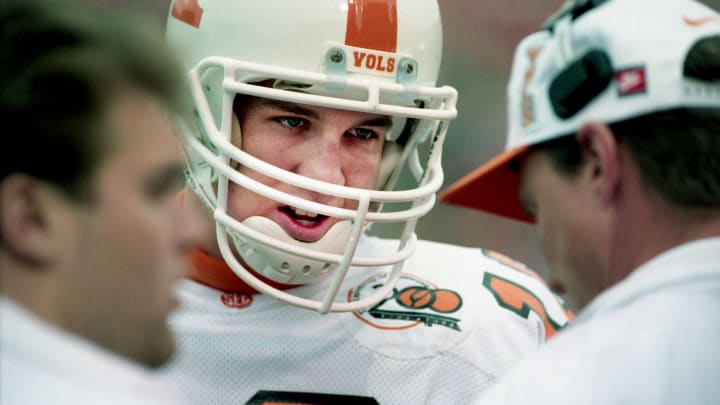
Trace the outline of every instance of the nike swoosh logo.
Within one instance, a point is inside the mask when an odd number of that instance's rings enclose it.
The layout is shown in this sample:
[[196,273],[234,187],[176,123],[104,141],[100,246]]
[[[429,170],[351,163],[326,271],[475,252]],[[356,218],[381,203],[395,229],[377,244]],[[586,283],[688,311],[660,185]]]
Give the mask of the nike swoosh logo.
[[716,21],[720,20],[720,16],[711,16],[696,18],[691,18],[683,15],[683,22],[687,25],[691,27],[696,27],[700,26]]

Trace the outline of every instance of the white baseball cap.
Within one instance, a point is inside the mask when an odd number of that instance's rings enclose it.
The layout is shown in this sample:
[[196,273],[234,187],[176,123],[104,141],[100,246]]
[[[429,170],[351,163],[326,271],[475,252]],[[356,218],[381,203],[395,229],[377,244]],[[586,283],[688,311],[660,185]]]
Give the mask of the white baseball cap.
[[546,24],[546,28],[527,37],[517,46],[507,91],[509,132],[504,152],[454,183],[440,195],[440,200],[447,203],[473,208],[527,222],[534,222],[521,208],[518,197],[519,177],[508,164],[528,151],[531,145],[574,133],[584,124],[590,121],[612,123],[654,112],[681,107],[720,107],[720,82],[707,82],[683,77],[684,64],[687,53],[701,39],[720,35],[720,15],[714,10],[693,0],[576,0],[567,2]]

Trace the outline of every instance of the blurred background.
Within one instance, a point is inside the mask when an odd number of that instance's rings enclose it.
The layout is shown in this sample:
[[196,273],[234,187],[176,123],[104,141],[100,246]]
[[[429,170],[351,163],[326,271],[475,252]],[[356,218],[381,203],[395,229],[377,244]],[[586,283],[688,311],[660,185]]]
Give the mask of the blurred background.
[[[505,138],[505,87],[508,79],[514,48],[523,37],[537,30],[547,17],[559,8],[564,0],[439,0],[444,25],[444,49],[439,84],[449,84],[459,90],[458,117],[451,123],[444,150],[445,187],[488,160],[503,149]],[[495,250],[524,263],[543,275],[547,275],[547,267],[539,249],[532,226],[470,210],[438,203],[431,213],[420,220],[417,229],[419,238]],[[78,0],[128,12],[152,19],[164,27],[170,0]],[[720,0],[703,0],[702,2],[720,10]],[[382,229],[375,233],[386,234]]]

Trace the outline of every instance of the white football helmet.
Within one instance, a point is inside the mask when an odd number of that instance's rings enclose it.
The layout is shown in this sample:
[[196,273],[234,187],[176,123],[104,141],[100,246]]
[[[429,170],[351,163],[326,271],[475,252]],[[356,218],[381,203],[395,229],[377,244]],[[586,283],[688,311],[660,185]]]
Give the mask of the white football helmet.
[[[291,304],[325,313],[361,310],[375,304],[391,293],[404,261],[414,251],[416,238],[414,231],[417,220],[434,206],[435,194],[442,184],[441,151],[449,120],[456,116],[457,91],[449,86],[436,87],[442,47],[441,18],[436,0],[174,0],[167,22],[167,35],[187,69],[196,110],[197,126],[182,134],[188,158],[188,181],[204,202],[214,211],[219,249],[234,272],[253,288]],[[236,93],[303,104],[392,116],[393,128],[386,137],[376,190],[346,187],[302,176],[279,168],[250,155],[230,142],[233,129],[238,130],[232,110]],[[229,181],[265,197],[299,209],[342,219],[317,242],[307,243],[292,239],[280,226],[264,217],[233,218],[226,211]],[[337,292],[350,266],[368,267],[393,265],[389,281],[372,296],[351,302],[336,301]],[[361,234],[373,223],[405,223],[396,250],[381,257],[356,257],[356,248]],[[294,196],[262,184],[235,170],[240,165],[298,188],[357,201],[357,210],[334,207]],[[322,302],[308,299],[269,286],[241,265],[234,252],[253,270],[271,280],[287,284],[305,284],[326,276],[334,278]],[[416,184],[411,188],[393,191],[402,167],[407,166]]]

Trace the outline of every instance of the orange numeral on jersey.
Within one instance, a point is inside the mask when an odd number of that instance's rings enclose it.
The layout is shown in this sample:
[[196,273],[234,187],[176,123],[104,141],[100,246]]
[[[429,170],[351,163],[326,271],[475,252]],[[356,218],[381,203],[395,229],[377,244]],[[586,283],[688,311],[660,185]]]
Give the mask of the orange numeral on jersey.
[[526,319],[531,311],[535,313],[543,320],[545,328],[545,340],[551,337],[563,326],[553,321],[548,315],[544,305],[539,298],[523,286],[501,277],[490,273],[486,273],[483,280],[484,286],[490,290],[500,305]]

